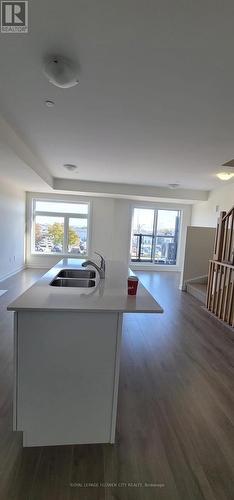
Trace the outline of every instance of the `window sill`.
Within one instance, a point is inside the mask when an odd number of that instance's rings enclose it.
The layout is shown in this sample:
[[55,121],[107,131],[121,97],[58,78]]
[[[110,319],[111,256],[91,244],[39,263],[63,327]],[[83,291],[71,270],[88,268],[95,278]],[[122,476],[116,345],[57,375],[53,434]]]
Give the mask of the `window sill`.
[[71,258],[84,259],[88,259],[88,255],[79,255],[79,256],[76,254],[69,254],[51,253],[33,252],[30,253],[31,257],[57,257],[62,259],[63,258]]
[[181,272],[181,268],[177,265],[167,265],[139,262],[131,262],[130,260],[129,265],[129,267],[133,270],[146,270],[154,272],[163,272],[163,271]]

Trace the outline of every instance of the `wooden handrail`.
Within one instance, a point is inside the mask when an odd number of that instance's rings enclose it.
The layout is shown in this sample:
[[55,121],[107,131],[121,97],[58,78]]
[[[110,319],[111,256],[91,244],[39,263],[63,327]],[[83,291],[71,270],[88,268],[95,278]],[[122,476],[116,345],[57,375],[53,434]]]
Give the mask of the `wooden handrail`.
[[234,265],[230,264],[231,263],[221,262],[217,261],[213,259],[210,259],[209,262],[218,264],[222,266],[230,268],[234,270]]
[[223,217],[222,219],[223,223],[226,219],[226,218],[230,217],[230,216],[234,210],[234,205]]
[[232,265],[234,264],[234,205],[227,213],[224,211],[221,212],[217,222],[217,227],[215,239],[214,248],[213,260],[228,263]]

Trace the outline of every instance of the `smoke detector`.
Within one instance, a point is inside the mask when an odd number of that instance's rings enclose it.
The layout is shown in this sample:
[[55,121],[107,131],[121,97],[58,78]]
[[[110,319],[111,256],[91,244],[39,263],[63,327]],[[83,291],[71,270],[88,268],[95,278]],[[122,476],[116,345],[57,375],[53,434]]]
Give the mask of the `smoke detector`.
[[47,99],[45,101],[45,105],[50,108],[54,107],[55,106],[55,102],[51,100]]
[[171,189],[176,189],[180,186],[179,185],[178,183],[172,183],[168,184],[168,187]]
[[69,59],[61,56],[50,56],[45,59],[43,69],[45,75],[49,81],[49,82],[58,87],[63,88],[69,88],[74,86],[78,84],[79,80],[78,79],[78,65]]
[[63,165],[68,171],[73,172],[77,170],[77,165],[73,164],[65,164]]

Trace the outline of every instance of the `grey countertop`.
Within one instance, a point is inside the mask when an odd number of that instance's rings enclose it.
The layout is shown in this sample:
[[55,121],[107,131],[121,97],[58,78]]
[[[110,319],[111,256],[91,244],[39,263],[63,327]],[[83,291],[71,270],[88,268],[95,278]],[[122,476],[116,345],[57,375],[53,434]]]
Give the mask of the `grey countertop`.
[[[8,310],[21,311],[50,311],[107,312],[146,313],[162,313],[163,309],[139,281],[137,296],[128,296],[127,285],[127,277],[132,274],[131,270],[121,262],[111,261],[106,261],[106,276],[104,280],[100,280],[97,272],[96,286],[92,288],[74,288],[56,287],[50,286],[51,281],[55,278],[61,269],[80,269],[83,261],[79,259],[64,258],[55,266],[51,269],[29,289],[8,306]],[[89,266],[90,270],[93,267]]]

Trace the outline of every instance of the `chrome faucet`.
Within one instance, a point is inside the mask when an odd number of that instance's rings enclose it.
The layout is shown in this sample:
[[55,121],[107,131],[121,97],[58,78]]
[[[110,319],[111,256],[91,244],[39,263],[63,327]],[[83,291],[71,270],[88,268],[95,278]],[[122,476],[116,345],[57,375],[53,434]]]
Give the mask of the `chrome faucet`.
[[89,265],[93,266],[99,273],[101,279],[104,279],[105,277],[105,261],[101,254],[100,254],[97,252],[94,253],[96,254],[101,258],[101,262],[100,267],[94,262],[90,260],[88,260],[82,263],[82,267],[87,267]]

